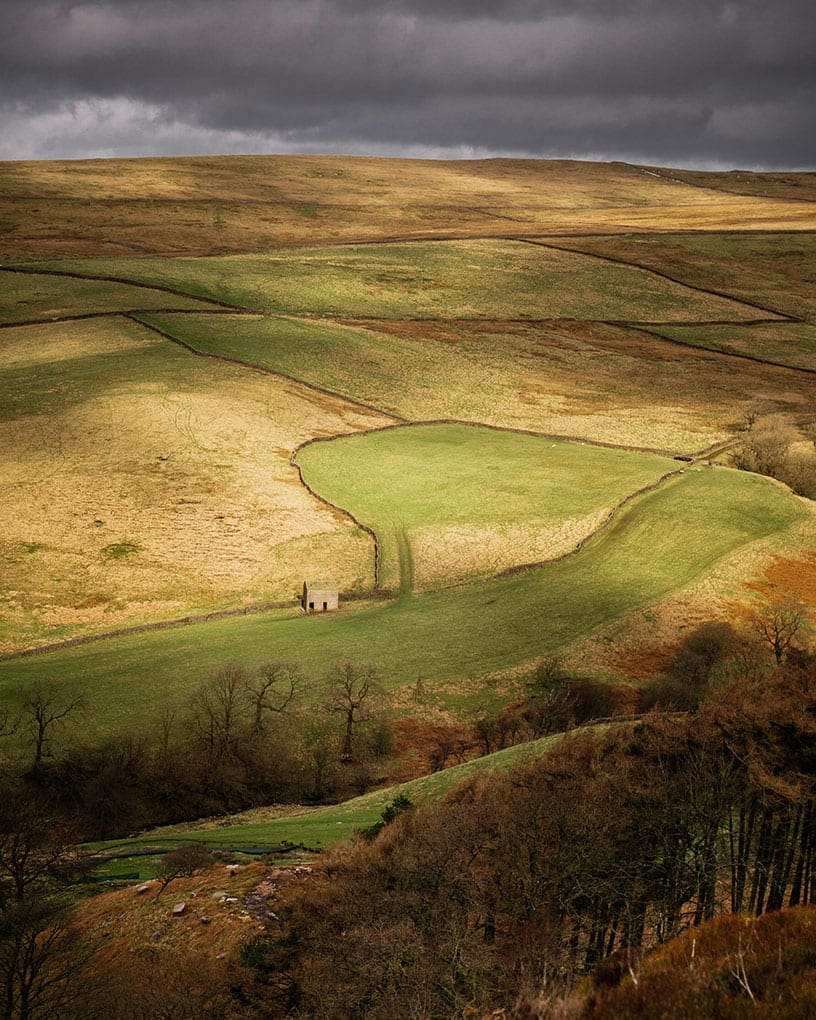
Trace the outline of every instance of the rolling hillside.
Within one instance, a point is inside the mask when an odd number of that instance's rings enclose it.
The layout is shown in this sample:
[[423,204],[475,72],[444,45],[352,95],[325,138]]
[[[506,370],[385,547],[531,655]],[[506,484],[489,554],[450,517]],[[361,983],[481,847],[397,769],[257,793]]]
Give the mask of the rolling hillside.
[[[686,468],[675,457],[716,457],[735,443],[749,420],[775,413],[802,424],[813,415],[812,241],[816,215],[791,175],[745,178],[669,173],[629,165],[501,160],[452,163],[309,157],[233,157],[1,165],[0,402],[0,577],[0,697],[11,703],[34,677],[87,694],[99,734],[150,720],[227,660],[297,659],[316,677],[340,659],[374,661],[397,692],[421,674],[431,680],[437,705],[463,709],[485,695],[500,697],[494,680],[727,569],[731,579],[718,596],[737,597],[776,549],[794,555],[809,533],[810,506],[776,484],[722,468]],[[333,619],[305,621],[294,608],[297,590],[308,577],[331,577],[358,600]],[[370,600],[377,588],[402,591],[396,601]],[[507,568],[556,561],[504,577]]]

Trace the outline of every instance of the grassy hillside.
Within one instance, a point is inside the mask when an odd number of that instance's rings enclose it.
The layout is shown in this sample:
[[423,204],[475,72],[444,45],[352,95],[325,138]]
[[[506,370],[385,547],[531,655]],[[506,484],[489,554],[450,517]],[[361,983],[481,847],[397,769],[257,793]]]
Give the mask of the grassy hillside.
[[[374,583],[372,539],[305,490],[289,458],[308,439],[346,435],[394,422],[447,418],[688,454],[736,437],[749,417],[777,411],[805,420],[812,411],[812,379],[804,373],[733,359],[731,348],[811,367],[811,324],[790,322],[751,304],[758,301],[805,319],[812,308],[813,205],[795,199],[813,183],[807,174],[740,180],[614,164],[498,160],[447,162],[310,157],[236,157],[0,164],[0,254],[6,263],[85,274],[85,278],[2,272],[1,324],[46,319],[44,324],[0,329],[0,575],[0,651],[194,613],[292,598],[305,577],[335,577],[343,588],[367,589]],[[487,574],[567,549],[617,500],[647,479],[635,455],[583,450],[584,464],[540,510],[545,462],[528,451],[567,449],[531,438],[499,452],[495,435],[468,459],[442,466],[459,491],[481,489],[451,516],[452,496],[437,489],[433,451],[421,448],[383,474],[393,493],[390,506],[360,461],[332,465],[333,482],[358,477],[338,498],[384,531],[384,581],[397,581],[397,545],[424,588],[482,577],[478,586],[349,611],[326,623],[259,616],[137,636],[3,665],[5,676],[50,676],[99,696],[99,730],[150,716],[143,686],[171,701],[226,658],[299,657],[317,674],[338,657],[377,658],[396,688],[423,674],[440,680],[440,699],[456,701],[463,678],[513,668],[675,590],[754,538],[783,534],[802,509],[780,490],[724,474],[678,482],[628,510],[598,544],[550,572],[491,582]],[[734,520],[730,512],[745,500],[766,508]],[[438,497],[437,505],[412,505],[417,486]],[[207,298],[235,303],[239,315],[206,305]],[[672,500],[685,487],[706,499]],[[116,312],[140,312],[145,328]],[[652,535],[662,517],[677,523]]]
[[563,242],[568,247],[629,261],[677,276],[687,283],[721,291],[793,316],[809,319],[816,313],[816,268],[816,236],[811,233],[777,233],[771,232],[758,234],[734,232],[705,235],[686,235],[670,233],[659,236],[588,238]]
[[187,293],[261,311],[353,317],[458,319],[462,318],[537,319],[564,318],[651,321],[697,321],[701,319],[752,319],[756,313],[735,301],[696,291],[642,270],[583,255],[507,240],[475,240],[428,243],[364,245],[276,250],[267,254],[210,258],[72,260],[48,265],[84,275],[103,275],[181,289]]
[[[637,446],[692,452],[727,437],[748,414],[769,408],[802,410],[811,406],[811,378],[743,362],[736,373],[731,359],[682,349],[647,332],[596,323],[476,321],[424,322],[382,320],[361,324],[261,315],[201,315],[185,313],[141,316],[201,352],[240,360],[295,377],[412,420],[451,418]],[[762,326],[659,326],[661,334],[704,346],[760,348],[770,356],[783,353],[805,365],[816,346],[805,326],[784,323]]]
[[314,400],[309,392],[280,380],[193,358],[147,329],[118,317],[0,330],[0,577],[0,648],[8,650],[44,636],[67,636],[79,629],[101,629],[238,601],[293,598],[306,571],[320,573],[327,559],[344,588],[374,584],[371,542],[343,517],[318,504],[304,489],[288,457],[300,443],[329,429],[338,433],[385,423],[388,419],[359,411],[341,401]]
[[[437,801],[465,779],[481,771],[510,770],[544,753],[561,737],[557,734],[504,749],[408,782],[370,792],[339,804],[311,808],[295,807],[260,809],[248,813],[248,820],[237,819],[234,823],[205,823],[165,827],[142,835],[135,839],[111,841],[94,847],[103,854],[114,852],[120,854],[154,847],[160,852],[184,842],[201,842],[214,847],[249,848],[274,847],[286,842],[303,845],[311,849],[326,849],[334,844],[351,838],[357,830],[366,828],[378,821],[386,805],[398,797],[405,797],[415,805]],[[140,857],[137,864],[144,878],[151,866]],[[119,861],[114,870],[129,869],[130,863]]]
[[808,323],[769,324],[745,326],[735,325],[723,326],[719,325],[687,326],[662,325],[659,329],[661,335],[689,344],[734,354],[738,354],[796,368],[803,368],[816,373],[816,325]]
[[50,319],[74,315],[145,309],[165,309],[169,308],[190,309],[209,307],[206,302],[147,288],[95,280],[82,280],[39,274],[0,272],[0,323],[11,323]]
[[[259,250],[280,243],[391,237],[480,236],[510,231],[518,233],[699,229],[703,230],[813,226],[813,208],[796,199],[809,184],[809,174],[787,175],[787,187],[773,174],[744,188],[752,197],[722,191],[722,175],[658,174],[637,166],[568,161],[509,160],[443,161],[311,156],[247,156],[243,157],[199,157],[0,164],[0,255],[25,254],[41,258],[86,255],[209,253]],[[735,183],[725,175],[727,188]]]
[[0,693],[13,702],[17,684],[45,677],[65,694],[82,691],[93,708],[85,723],[90,731],[109,732],[150,724],[162,704],[182,700],[210,671],[231,660],[252,664],[271,659],[296,660],[315,678],[339,661],[353,660],[377,663],[391,692],[410,687],[419,675],[433,680],[432,703],[462,710],[501,694],[490,674],[530,662],[563,647],[590,631],[675,592],[711,570],[717,562],[758,540],[781,534],[810,514],[804,504],[782,487],[757,476],[720,469],[694,469],[632,502],[606,530],[577,554],[552,565],[476,585],[406,597],[393,604],[354,608],[333,616],[312,618],[271,614],[212,621],[178,629],[129,636],[0,663]]
[[623,498],[678,466],[668,458],[555,441],[538,437],[458,425],[428,425],[397,428],[362,436],[358,441],[346,439],[314,443],[300,450],[296,459],[306,482],[325,499],[347,510],[377,533],[380,543],[380,585],[404,589],[442,587],[470,576],[489,575],[514,565],[552,559],[572,549],[595,529]]

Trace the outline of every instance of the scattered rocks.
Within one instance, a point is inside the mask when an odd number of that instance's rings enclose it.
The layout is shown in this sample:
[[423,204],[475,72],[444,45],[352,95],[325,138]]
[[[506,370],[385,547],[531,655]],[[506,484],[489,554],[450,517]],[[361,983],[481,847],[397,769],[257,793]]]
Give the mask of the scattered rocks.
[[160,941],[163,937],[163,933],[159,931],[155,931],[150,935],[149,940],[152,943],[156,943]]
[[204,925],[208,925],[212,922],[210,918],[206,916],[202,916],[200,919],[200,923]]
[[187,908],[187,904],[183,902],[174,905],[172,909],[172,916],[176,917],[181,916],[186,912]]
[[228,898],[228,892],[221,890],[219,890],[212,893],[212,899],[218,901],[222,901]]
[[137,895],[141,895],[145,894],[150,891],[150,884],[143,884],[138,886],[135,891]]

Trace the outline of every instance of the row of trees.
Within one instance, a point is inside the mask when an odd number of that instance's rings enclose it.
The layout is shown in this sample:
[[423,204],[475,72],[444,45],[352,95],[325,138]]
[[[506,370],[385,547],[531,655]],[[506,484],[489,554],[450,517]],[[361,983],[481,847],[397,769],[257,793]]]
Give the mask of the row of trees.
[[[0,736],[6,736],[5,773],[22,776],[30,791],[76,819],[87,837],[108,838],[145,826],[234,811],[272,801],[325,801],[360,792],[382,779],[394,738],[380,677],[371,665],[342,662],[319,681],[310,680],[296,663],[269,662],[254,669],[227,663],[196,690],[182,708],[166,705],[149,734],[124,734],[107,741],[83,742],[79,736],[88,707],[81,698],[63,697],[58,686],[38,682],[21,691],[18,713],[0,716]],[[593,720],[631,715],[657,708],[693,710],[711,682],[766,669],[769,651],[778,667],[804,628],[803,614],[797,606],[776,605],[755,619],[750,633],[738,633],[726,623],[707,623],[684,638],[662,675],[640,688],[571,675],[556,658],[543,661],[529,681],[524,698],[453,732],[440,727],[440,740],[430,753],[429,768],[433,770]]]
[[88,708],[81,700],[61,697],[58,687],[37,682],[21,693],[19,713],[5,718],[6,780],[16,781],[50,814],[70,820],[83,838],[110,838],[145,826],[227,812],[277,801],[324,801],[361,792],[382,776],[394,740],[378,674],[371,666],[342,663],[317,683],[311,683],[297,665],[272,661],[254,670],[233,663],[220,669],[195,691],[184,708],[165,707],[150,734],[121,734],[110,740],[87,743],[79,738]]

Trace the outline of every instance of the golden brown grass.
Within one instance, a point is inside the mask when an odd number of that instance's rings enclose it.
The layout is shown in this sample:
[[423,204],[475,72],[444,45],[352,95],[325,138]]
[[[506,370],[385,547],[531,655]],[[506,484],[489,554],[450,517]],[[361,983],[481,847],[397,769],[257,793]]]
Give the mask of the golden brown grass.
[[4,348],[20,385],[38,378],[48,392],[23,406],[16,403],[0,419],[0,474],[5,482],[0,503],[0,559],[4,581],[0,646],[6,649],[46,632],[65,634],[79,626],[106,629],[127,622],[179,614],[192,607],[294,597],[304,576],[323,572],[328,561],[342,587],[372,584],[371,542],[341,516],[316,502],[302,486],[288,456],[307,438],[382,424],[387,420],[287,382],[196,357],[125,320],[114,318],[3,331]]
[[622,164],[524,160],[442,161],[306,156],[254,156],[0,164],[0,223],[0,255],[41,257],[159,253],[209,253],[257,250],[280,244],[367,238],[449,236],[477,237],[500,233],[522,234],[677,230],[812,228],[816,223],[816,209],[771,187],[768,197],[745,197],[650,175],[639,168]]
[[737,372],[728,357],[685,349],[635,329],[591,323],[410,323],[382,322],[365,327],[398,339],[412,373],[427,365],[425,386],[374,390],[376,374],[367,380],[369,398],[379,406],[408,417],[453,417],[629,445],[695,451],[734,433],[751,413],[776,408],[803,412],[811,406],[812,382],[809,376],[758,364],[742,363]]

